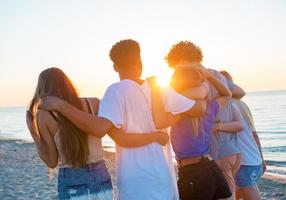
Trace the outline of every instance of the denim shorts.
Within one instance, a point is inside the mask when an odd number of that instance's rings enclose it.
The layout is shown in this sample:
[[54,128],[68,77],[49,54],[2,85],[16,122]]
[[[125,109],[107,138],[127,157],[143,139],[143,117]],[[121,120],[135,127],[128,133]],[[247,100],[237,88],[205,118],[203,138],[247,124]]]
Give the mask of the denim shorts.
[[111,200],[113,199],[111,178],[107,169],[104,160],[97,162],[88,164],[80,168],[59,168],[58,185],[58,195],[60,200],[71,199],[75,198],[88,199]]
[[237,186],[240,187],[249,187],[255,185],[259,179],[260,179],[262,175],[263,169],[262,165],[252,166],[245,165],[241,165],[240,168],[237,173],[235,177],[235,181]]

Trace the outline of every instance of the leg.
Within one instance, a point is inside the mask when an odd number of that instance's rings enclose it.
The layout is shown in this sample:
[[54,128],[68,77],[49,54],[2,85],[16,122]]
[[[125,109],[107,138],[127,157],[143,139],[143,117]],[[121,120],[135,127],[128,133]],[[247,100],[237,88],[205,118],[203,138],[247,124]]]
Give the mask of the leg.
[[232,193],[232,196],[229,198],[227,199],[231,200],[235,200],[235,182],[234,178],[236,173],[240,166],[240,154],[233,154],[235,155],[228,156],[216,161],[217,164],[222,171],[223,174],[225,179],[227,182],[230,189]]
[[245,200],[261,200],[260,192],[259,189],[256,184],[254,185],[253,185],[249,187],[241,188],[239,189],[241,193],[242,199]]
[[261,198],[259,190],[256,183],[260,178],[262,173],[262,167],[261,165],[255,166],[250,166],[242,165],[236,175],[236,183],[239,188],[238,189],[237,195],[241,195],[239,196],[244,200],[261,200]]

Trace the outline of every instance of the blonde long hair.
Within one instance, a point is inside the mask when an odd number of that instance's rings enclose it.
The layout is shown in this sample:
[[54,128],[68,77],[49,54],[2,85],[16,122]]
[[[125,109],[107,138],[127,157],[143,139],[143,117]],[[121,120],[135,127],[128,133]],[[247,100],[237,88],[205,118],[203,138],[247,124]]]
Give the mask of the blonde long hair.
[[[57,68],[48,68],[40,73],[37,85],[36,90],[28,108],[33,114],[33,116],[36,116],[37,109],[37,105],[39,101],[42,97],[49,96],[55,96],[60,98],[73,105],[79,109],[83,110],[81,101],[79,98],[78,94],[71,81],[65,74],[63,71]],[[66,163],[75,167],[80,167],[86,164],[87,159],[89,154],[87,140],[87,135],[78,128],[66,118],[62,114],[58,113],[57,121],[59,126],[60,143]],[[35,118],[35,123],[37,126],[37,118]]]

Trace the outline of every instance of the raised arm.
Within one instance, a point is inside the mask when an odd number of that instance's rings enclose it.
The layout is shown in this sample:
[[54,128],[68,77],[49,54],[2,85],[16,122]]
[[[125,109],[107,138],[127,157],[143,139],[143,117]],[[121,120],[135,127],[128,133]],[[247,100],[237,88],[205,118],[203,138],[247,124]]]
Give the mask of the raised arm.
[[204,83],[197,87],[191,88],[190,88],[180,93],[184,96],[190,99],[204,99],[208,96],[208,92],[209,92],[208,88],[205,83]]
[[153,119],[155,123],[156,128],[160,129],[165,128],[166,128],[172,125],[173,121],[174,123],[175,121],[178,116],[176,117],[170,113],[166,111],[162,100],[161,91],[159,86],[156,82],[155,76],[147,79],[151,88],[151,93],[152,111]]
[[245,96],[246,93],[245,92],[241,87],[233,83],[232,83],[233,85],[231,89],[232,97],[235,98],[240,99]]
[[[184,113],[190,116],[195,117],[201,116],[205,113],[206,107],[206,101],[202,100],[195,101],[190,107],[188,104],[193,100],[189,100],[184,97],[184,96],[173,91],[173,95],[167,96],[167,98],[174,98],[172,103],[173,104],[169,106],[172,107],[181,103],[187,103],[187,109],[185,108],[183,112],[179,112],[183,109],[182,108],[178,109],[175,113],[179,114],[173,114],[169,112],[167,112],[164,103],[163,103],[161,91],[154,78],[150,79],[149,77],[148,81],[151,88],[152,104],[152,110],[153,118],[155,122],[156,128],[166,128],[177,122],[180,118],[181,115],[179,113]],[[185,101],[188,100],[187,102]],[[179,107],[181,106],[180,104]]]
[[231,93],[227,87],[220,81],[211,73],[205,68],[201,68],[200,71],[212,84],[216,89],[218,92],[220,96],[216,98],[216,100],[219,104],[220,105],[220,109],[223,109],[231,98]]
[[95,136],[100,138],[104,136],[112,127],[112,123],[108,120],[104,118],[96,116],[93,115],[82,111],[78,109],[72,105],[56,97],[50,96],[44,98],[39,106],[41,108],[47,110],[51,110],[59,112],[67,118],[74,124],[83,131],[89,134],[91,134]]
[[113,128],[109,131],[108,135],[119,145],[126,148],[134,148],[144,146],[151,143],[156,142],[164,146],[165,145],[167,144],[169,138],[167,133],[159,132],[159,131],[146,134],[134,133],[126,133],[121,129]]

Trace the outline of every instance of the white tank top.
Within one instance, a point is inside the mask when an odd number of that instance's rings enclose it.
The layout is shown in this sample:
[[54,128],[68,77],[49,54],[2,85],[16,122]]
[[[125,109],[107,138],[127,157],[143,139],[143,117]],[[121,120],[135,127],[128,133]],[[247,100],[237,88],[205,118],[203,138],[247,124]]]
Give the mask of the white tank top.
[[[103,159],[103,152],[102,143],[101,139],[95,136],[88,135],[88,145],[89,153],[87,161],[87,163],[92,163],[97,162]],[[67,164],[65,161],[64,155],[61,147],[60,138],[60,131],[58,130],[54,136],[53,138],[57,148],[58,152],[58,162],[59,162],[58,166],[61,168],[63,168],[72,167],[72,166]],[[91,114],[95,115],[92,105],[88,99],[86,99],[86,102],[91,111]]]

